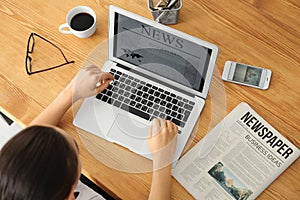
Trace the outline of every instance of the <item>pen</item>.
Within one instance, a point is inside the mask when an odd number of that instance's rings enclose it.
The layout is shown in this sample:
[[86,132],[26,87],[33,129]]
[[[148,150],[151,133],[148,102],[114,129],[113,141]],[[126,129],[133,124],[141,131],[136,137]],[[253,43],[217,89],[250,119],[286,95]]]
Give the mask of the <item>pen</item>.
[[169,0],[166,5],[166,6],[160,9],[160,10],[164,11],[155,19],[156,22],[160,22],[160,19],[168,14],[169,13],[165,11],[172,9],[174,6],[175,6],[178,1],[179,0]]
[[174,7],[178,0],[169,0],[166,5],[165,7],[166,9],[170,9]]
[[162,0],[158,2],[156,6],[153,6],[155,7],[151,9],[154,10],[166,10],[171,9],[175,6],[178,1],[179,0],[169,0],[165,3],[165,1],[163,1],[165,4],[166,5],[161,6]]

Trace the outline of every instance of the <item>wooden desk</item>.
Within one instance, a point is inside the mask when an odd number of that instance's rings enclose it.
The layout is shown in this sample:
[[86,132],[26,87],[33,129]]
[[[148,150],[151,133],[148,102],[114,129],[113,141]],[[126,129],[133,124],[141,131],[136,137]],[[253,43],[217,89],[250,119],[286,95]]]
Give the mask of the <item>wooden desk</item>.
[[[107,38],[108,5],[113,4],[151,19],[151,14],[147,8],[147,0],[113,0],[92,1],[84,0],[78,1],[64,0],[41,1],[35,0],[20,1],[14,0],[2,0],[0,4],[0,17],[1,21],[0,38],[1,51],[0,58],[0,105],[23,122],[27,124],[53,100],[77,72],[83,61],[96,46]],[[269,89],[265,91],[228,83],[224,83],[226,94],[226,113],[230,111],[242,101],[247,102],[267,121],[299,148],[300,144],[300,107],[300,83],[299,79],[300,69],[300,5],[298,0],[264,0],[224,1],[185,0],[179,16],[179,22],[172,27],[215,44],[220,48],[217,64],[217,71],[220,77],[225,60],[233,60],[268,68],[274,72]],[[60,125],[74,137],[80,145],[81,157],[83,165],[83,172],[111,194],[123,199],[147,199],[151,182],[151,173],[127,173],[109,168],[94,158],[85,148],[80,141],[72,122],[74,113],[70,110],[63,119]],[[59,46],[70,60],[75,60],[75,64],[67,65],[57,69],[39,74],[30,76],[26,74],[24,63],[27,40],[30,32],[35,32],[47,38]],[[96,11],[98,23],[96,34],[89,39],[79,39],[71,35],[64,35],[58,32],[58,26],[64,22],[67,12],[73,7],[78,5],[88,5]],[[300,195],[300,177],[299,173],[300,163],[299,159],[291,166],[260,195],[259,199],[298,199]],[[198,124],[195,137],[190,148],[205,135],[210,128],[211,119],[212,99],[210,95]],[[193,199],[173,178],[172,185],[172,199]],[[58,62],[62,60],[49,55],[49,62]],[[219,80],[214,78],[212,85]]]

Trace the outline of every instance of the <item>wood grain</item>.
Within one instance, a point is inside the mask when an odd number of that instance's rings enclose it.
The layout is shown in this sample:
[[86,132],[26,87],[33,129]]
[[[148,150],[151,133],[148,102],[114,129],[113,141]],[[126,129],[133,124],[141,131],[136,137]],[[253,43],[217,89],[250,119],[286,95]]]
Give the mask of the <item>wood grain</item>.
[[[236,106],[241,102],[245,102],[252,106],[264,119],[299,148],[300,144],[300,83],[299,79],[300,69],[300,4],[298,0],[242,0],[238,1],[216,0],[184,0],[177,24],[170,26],[194,36],[216,44],[220,50],[210,92],[207,101],[193,135],[186,150],[192,148],[219,121]],[[47,1],[29,0],[25,1],[9,0],[2,0],[0,4],[0,16],[1,20],[0,37],[0,105],[23,122],[27,124],[52,101],[59,92],[66,86],[96,47],[107,40],[108,5],[112,4],[151,19],[152,15],[147,7],[147,0],[113,0]],[[70,109],[63,119],[60,125],[76,139],[80,147],[80,155],[83,166],[83,173],[87,175],[96,183],[116,198],[125,199],[147,199],[151,183],[151,173],[131,173],[113,169],[98,160],[90,153],[81,140],[77,130],[72,124],[74,110]],[[50,71],[30,76],[26,74],[24,65],[27,40],[31,32],[35,32],[50,40],[61,48],[69,60],[75,60],[75,63]],[[273,73],[270,88],[265,91],[222,81],[220,77],[226,60],[233,60],[271,69]],[[97,17],[97,31],[91,38],[81,39],[71,35],[63,35],[58,32],[58,26],[65,22],[66,15],[69,10],[77,5],[86,5],[95,10]],[[298,159],[260,195],[257,199],[297,199],[300,195],[300,177],[299,173],[300,163]],[[176,180],[172,178],[172,199],[193,199],[188,193]],[[61,58],[52,54],[51,49],[46,46],[40,46],[39,50],[46,53],[46,57],[43,62],[47,61],[47,54],[53,63],[60,62]]]

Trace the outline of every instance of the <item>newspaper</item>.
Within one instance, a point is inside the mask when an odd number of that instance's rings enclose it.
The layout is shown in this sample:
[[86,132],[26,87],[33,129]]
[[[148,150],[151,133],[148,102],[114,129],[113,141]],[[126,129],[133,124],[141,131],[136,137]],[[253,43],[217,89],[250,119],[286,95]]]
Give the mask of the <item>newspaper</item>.
[[75,190],[74,189],[75,200],[105,200],[105,198],[96,192],[86,185],[80,181],[79,181],[77,186]]
[[214,200],[223,199],[243,200],[250,199],[254,199],[269,185],[290,165],[299,157],[299,149],[285,138],[261,117],[246,103],[241,103],[214,128],[197,144],[179,160],[172,173],[173,177],[196,199]]

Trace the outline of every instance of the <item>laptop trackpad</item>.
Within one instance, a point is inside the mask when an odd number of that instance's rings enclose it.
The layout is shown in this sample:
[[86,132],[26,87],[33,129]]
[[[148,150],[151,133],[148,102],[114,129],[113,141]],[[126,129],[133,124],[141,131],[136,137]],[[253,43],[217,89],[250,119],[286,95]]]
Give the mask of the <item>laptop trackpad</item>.
[[130,116],[121,114],[118,114],[118,115],[108,134],[108,138],[125,147],[128,148],[133,151],[140,154],[147,154],[149,153],[148,142],[148,133],[149,123],[143,123],[134,119],[130,118]]

